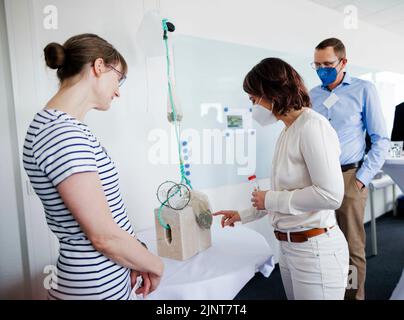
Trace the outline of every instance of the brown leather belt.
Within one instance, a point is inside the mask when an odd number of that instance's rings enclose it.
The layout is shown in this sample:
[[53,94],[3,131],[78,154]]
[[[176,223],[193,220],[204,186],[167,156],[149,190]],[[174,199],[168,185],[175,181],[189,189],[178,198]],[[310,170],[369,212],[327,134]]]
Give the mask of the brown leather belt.
[[[329,230],[333,228],[335,226],[333,226],[329,228],[319,228],[298,232],[293,232],[289,233],[290,235],[290,242],[294,242],[299,243],[308,241],[309,238],[317,236],[327,232]],[[288,241],[288,234],[286,233],[275,230],[274,233],[275,233],[275,237],[280,241]]]

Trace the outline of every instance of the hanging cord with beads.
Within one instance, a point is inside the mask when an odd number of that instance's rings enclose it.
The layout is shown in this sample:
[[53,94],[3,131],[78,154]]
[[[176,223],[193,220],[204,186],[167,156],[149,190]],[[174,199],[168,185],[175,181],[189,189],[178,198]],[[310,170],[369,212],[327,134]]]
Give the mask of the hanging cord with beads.
[[[164,37],[163,37],[165,45],[166,53],[167,74],[168,84],[168,91],[170,103],[173,115],[173,122],[175,129],[178,148],[179,166],[180,166],[181,184],[186,184],[191,190],[193,189],[190,180],[186,177],[184,164],[182,155],[180,137],[181,136],[180,131],[180,125],[177,119],[177,113],[176,113],[174,101],[172,93],[171,77],[170,70],[170,63],[168,43],[168,39],[167,35],[168,29],[167,24],[168,20],[163,18],[162,23],[164,33]],[[164,222],[161,216],[161,210],[169,200],[169,199],[175,195],[180,191],[180,187],[176,192],[167,198],[161,205],[158,211],[158,220],[161,225],[166,229],[170,229],[168,225]]]

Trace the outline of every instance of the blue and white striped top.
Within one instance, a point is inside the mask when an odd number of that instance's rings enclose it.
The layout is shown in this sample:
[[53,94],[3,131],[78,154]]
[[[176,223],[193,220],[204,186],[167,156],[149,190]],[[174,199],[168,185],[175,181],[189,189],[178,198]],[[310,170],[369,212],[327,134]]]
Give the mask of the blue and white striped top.
[[71,213],[66,207],[56,188],[59,183],[73,174],[83,172],[98,172],[113,218],[120,228],[135,236],[134,231],[127,216],[125,207],[120,193],[118,176],[114,163],[86,125],[63,112],[53,109],[44,109],[36,114],[28,129],[23,150],[23,164],[34,190],[42,202],[48,226],[59,240],[60,245],[57,265],[56,282],[52,284],[48,294],[49,299],[129,299],[131,290],[130,275],[130,270],[115,263],[95,249]]

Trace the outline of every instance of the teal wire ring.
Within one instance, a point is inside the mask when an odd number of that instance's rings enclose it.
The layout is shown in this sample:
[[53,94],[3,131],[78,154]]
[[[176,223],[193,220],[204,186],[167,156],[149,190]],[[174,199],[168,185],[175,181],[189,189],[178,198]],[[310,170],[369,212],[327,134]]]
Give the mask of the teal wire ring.
[[[190,188],[186,185],[182,183],[178,184],[171,181],[167,181],[159,185],[156,196],[161,204],[158,210],[157,219],[161,226],[166,229],[170,229],[170,227],[166,224],[161,216],[161,213],[164,206],[170,208],[174,210],[181,210],[185,208],[189,204],[191,197]],[[175,197],[179,192],[182,200],[186,197],[184,202],[179,206],[169,202]],[[166,184],[172,184],[166,193],[164,193],[164,188],[162,187]],[[165,197],[164,202],[162,197]],[[184,195],[181,194],[184,193]]]

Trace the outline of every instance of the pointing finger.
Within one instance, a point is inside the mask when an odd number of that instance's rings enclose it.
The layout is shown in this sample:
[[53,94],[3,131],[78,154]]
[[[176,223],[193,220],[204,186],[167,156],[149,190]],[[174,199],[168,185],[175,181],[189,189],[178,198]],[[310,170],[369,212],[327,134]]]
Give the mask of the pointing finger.
[[214,216],[220,215],[223,215],[223,211],[219,211],[212,214]]

